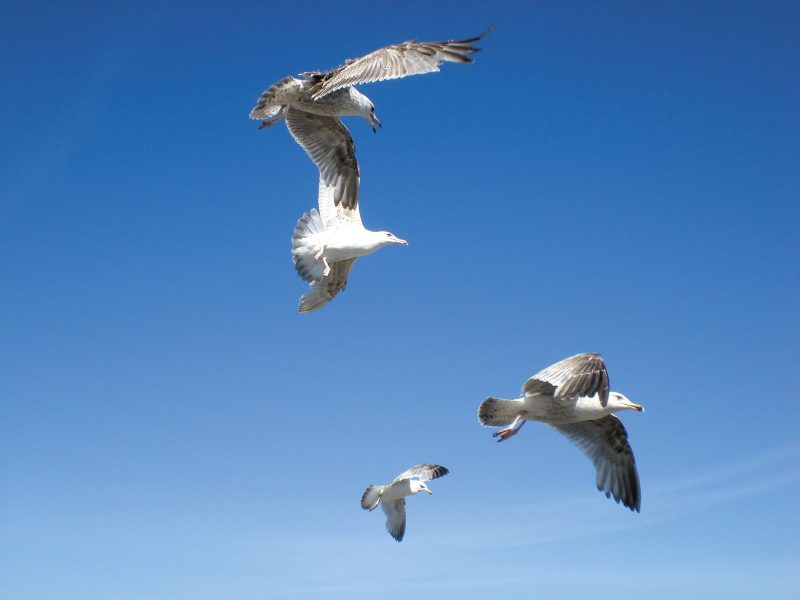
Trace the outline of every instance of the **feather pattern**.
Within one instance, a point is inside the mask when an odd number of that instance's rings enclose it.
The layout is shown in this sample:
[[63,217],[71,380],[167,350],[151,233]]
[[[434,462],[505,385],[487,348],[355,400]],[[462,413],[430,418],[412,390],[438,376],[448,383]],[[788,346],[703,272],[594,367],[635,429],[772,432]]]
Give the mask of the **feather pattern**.
[[344,65],[329,72],[313,96],[315,100],[342,88],[360,84],[392,79],[438,71],[441,64],[446,61],[466,64],[474,61],[468,56],[481,50],[472,46],[492,30],[493,24],[480,36],[460,41],[430,42],[418,43],[414,40],[381,48],[360,58],[348,60]]
[[358,202],[360,182],[359,168],[355,155],[355,146],[350,133],[338,117],[320,115],[304,111],[290,106],[286,112],[286,124],[291,134],[297,142],[306,152],[319,169],[321,181],[334,189],[334,206],[342,204],[345,209],[355,209]]
[[305,82],[294,77],[289,76],[272,85],[264,91],[249,115],[251,119],[261,120],[268,119],[276,115],[281,107],[289,104],[300,97],[306,86]]
[[603,359],[598,353],[583,353],[563,360],[543,370],[526,381],[522,389],[523,394],[530,395],[535,393],[550,394],[558,398],[573,399],[580,397],[590,397],[597,393],[601,406],[605,407],[608,403],[609,389],[609,377]]
[[386,529],[395,540],[399,542],[403,539],[406,527],[406,523],[405,498],[400,498],[393,500],[381,501],[380,505],[387,517],[386,524]]
[[393,483],[409,479],[417,478],[421,481],[426,481],[436,479],[449,473],[448,469],[442,466],[434,464],[422,464],[411,468],[406,471],[393,480],[389,485]]
[[327,231],[334,233],[350,228],[363,229],[363,225],[360,216],[360,209],[358,203],[352,208],[345,207],[344,203],[335,204],[335,187],[326,185],[322,177],[320,175],[318,198],[319,213]]
[[322,277],[311,282],[309,291],[300,298],[299,313],[305,313],[312,312],[321,308],[333,299],[340,292],[345,290],[350,271],[356,259],[356,258],[335,262],[330,265],[331,271],[327,277]]
[[599,419],[565,424],[551,424],[550,426],[562,433],[584,452],[593,463],[597,474],[596,483],[598,489],[633,511],[640,511],[641,503],[641,494],[637,468],[632,450],[628,442],[626,430],[620,419],[613,415],[608,415]]
[[326,229],[317,210],[313,208],[310,213],[306,213],[298,220],[292,239],[292,252],[295,269],[303,280],[309,283],[321,280],[323,271],[323,264],[313,258],[319,248],[319,242],[324,236]]

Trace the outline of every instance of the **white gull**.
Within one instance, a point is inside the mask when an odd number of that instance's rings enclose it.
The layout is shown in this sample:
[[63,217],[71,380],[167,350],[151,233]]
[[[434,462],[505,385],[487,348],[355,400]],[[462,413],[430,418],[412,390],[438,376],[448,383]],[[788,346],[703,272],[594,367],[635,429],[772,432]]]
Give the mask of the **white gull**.
[[523,398],[515,400],[505,400],[489,397],[479,406],[478,419],[483,426],[508,426],[492,434],[502,441],[516,435],[526,420],[543,422],[563,434],[582,450],[595,466],[597,488],[632,510],[640,511],[641,498],[638,474],[632,450],[627,440],[627,432],[619,419],[612,414],[630,409],[643,412],[642,406],[633,403],[621,394],[609,391],[609,378],[603,359],[596,353],[584,353],[560,361],[527,380],[522,388]]
[[[325,305],[346,287],[350,270],[358,257],[367,255],[388,244],[408,244],[387,231],[372,232],[362,226],[358,201],[359,171],[355,155],[355,147],[349,132],[337,118],[313,114],[290,107],[286,115],[287,125],[291,133],[316,164],[320,173],[318,201],[319,212],[313,209],[298,221],[292,240],[293,259],[299,276],[310,284],[310,291],[301,297],[299,311],[303,313],[314,311]],[[351,203],[336,200],[345,192],[352,190],[355,185],[356,200]],[[338,174],[334,165],[338,165],[342,175]]]
[[370,485],[365,491],[361,500],[362,509],[372,511],[380,504],[387,517],[386,524],[386,529],[395,540],[399,542],[403,540],[406,524],[405,497],[421,492],[432,493],[423,482],[445,476],[449,471],[444,467],[433,464],[423,464],[411,468],[384,486]]

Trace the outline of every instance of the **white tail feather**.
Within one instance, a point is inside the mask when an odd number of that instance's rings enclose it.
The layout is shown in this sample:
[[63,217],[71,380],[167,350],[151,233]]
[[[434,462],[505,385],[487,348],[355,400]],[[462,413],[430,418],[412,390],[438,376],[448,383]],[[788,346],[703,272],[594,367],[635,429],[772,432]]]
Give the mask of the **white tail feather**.
[[250,119],[262,120],[270,118],[276,115],[282,107],[290,104],[300,96],[303,88],[303,82],[293,77],[289,76],[269,87],[262,95],[259,99],[255,108],[250,112]]
[[384,488],[383,486],[370,485],[363,494],[361,501],[361,506],[363,509],[372,511],[378,504]]
[[523,402],[522,400],[504,400],[490,397],[480,404],[478,418],[481,424],[485,426],[505,426],[511,424],[517,416],[521,414]]
[[321,234],[325,233],[326,229],[316,209],[312,209],[310,213],[306,213],[298,220],[292,239],[292,253],[296,271],[303,280],[310,283],[321,281],[324,265],[321,260],[315,260],[314,257],[321,248]]

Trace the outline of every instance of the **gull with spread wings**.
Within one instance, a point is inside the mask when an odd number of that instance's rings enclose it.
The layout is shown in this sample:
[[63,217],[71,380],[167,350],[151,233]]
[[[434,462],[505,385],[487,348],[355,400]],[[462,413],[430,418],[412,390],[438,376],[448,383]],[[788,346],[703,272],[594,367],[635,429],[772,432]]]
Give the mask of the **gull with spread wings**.
[[407,242],[386,231],[368,231],[362,224],[358,201],[350,205],[336,201],[337,190],[340,183],[348,190],[348,177],[326,181],[326,174],[337,168],[352,174],[357,197],[359,183],[358,164],[355,158],[355,147],[349,132],[337,118],[326,117],[288,107],[286,118],[289,131],[317,165],[320,173],[318,202],[319,208],[303,215],[297,223],[292,240],[293,259],[299,276],[310,285],[310,291],[301,297],[299,309],[301,313],[311,312],[324,306],[346,287],[350,270],[358,257],[367,255],[386,245],[395,244],[407,245]]
[[433,464],[423,464],[411,468],[384,486],[370,485],[365,491],[361,500],[361,507],[366,510],[373,511],[379,503],[387,517],[386,524],[386,529],[395,540],[399,542],[403,540],[406,524],[405,497],[421,492],[432,493],[423,482],[441,477],[450,472],[444,467]]
[[[380,125],[372,101],[351,86],[358,84],[373,82],[438,71],[444,61],[463,63],[474,62],[468,55],[480,51],[472,45],[491,31],[492,26],[480,36],[459,41],[420,43],[411,41],[382,48],[360,58],[346,61],[345,65],[326,72],[305,72],[300,79],[290,76],[269,87],[263,94],[250,114],[251,119],[264,120],[260,128],[268,127],[285,118],[288,126],[290,111],[310,113],[320,117],[320,122],[328,122],[326,128],[344,127],[338,116],[360,116],[366,120],[375,132],[375,124]],[[347,162],[331,161],[331,167],[323,175],[326,184],[335,186],[335,203],[344,202],[346,208],[353,209],[358,199],[358,171]]]
[[633,511],[639,511],[641,504],[640,483],[632,450],[627,440],[627,433],[621,421],[613,414],[629,409],[643,412],[643,407],[628,400],[624,395],[609,391],[609,377],[603,360],[598,353],[584,353],[563,360],[545,369],[525,382],[522,389],[523,398],[515,400],[505,400],[489,397],[480,405],[478,415],[480,423],[485,426],[507,426],[492,435],[502,441],[516,435],[526,420],[542,422],[562,433],[583,451],[596,467],[596,484],[598,489]]

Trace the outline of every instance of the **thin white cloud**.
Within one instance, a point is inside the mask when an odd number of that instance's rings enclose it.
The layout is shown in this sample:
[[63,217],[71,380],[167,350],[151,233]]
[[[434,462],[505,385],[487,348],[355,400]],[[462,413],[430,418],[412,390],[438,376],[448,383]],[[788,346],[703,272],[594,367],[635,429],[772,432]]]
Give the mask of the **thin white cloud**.
[[[402,546],[392,547],[397,569],[387,569],[387,542],[381,523],[374,523],[376,533],[369,536],[323,537],[286,539],[279,542],[282,555],[276,562],[273,539],[269,550],[262,548],[264,560],[271,560],[282,596],[295,597],[357,593],[385,586],[402,586],[408,582],[408,570],[413,568],[415,581],[426,588],[453,591],[502,586],[545,584],[558,587],[560,579],[575,581],[578,566],[568,561],[560,574],[545,566],[532,567],[523,573],[495,569],[490,572],[472,572],[469,564],[502,563],[501,556],[518,552],[525,547],[549,545],[634,529],[663,528],[664,524],[696,512],[710,510],[726,503],[775,491],[800,482],[800,468],[796,467],[800,445],[790,445],[740,460],[707,467],[678,480],[658,482],[646,488],[646,504],[643,514],[634,515],[596,494],[575,501],[569,490],[548,490],[547,494],[505,496],[492,504],[453,507],[437,525],[437,531],[418,530]],[[675,577],[711,586],[722,575],[746,588],[747,573],[767,577],[775,570],[774,589],[783,589],[798,561],[783,563],[749,563],[738,566],[718,564],[709,558],[710,563],[677,575],[672,567],[659,572],[657,564],[644,565],[636,580],[642,585],[663,580],[666,590]],[[634,589],[636,582],[628,581],[624,587]]]

